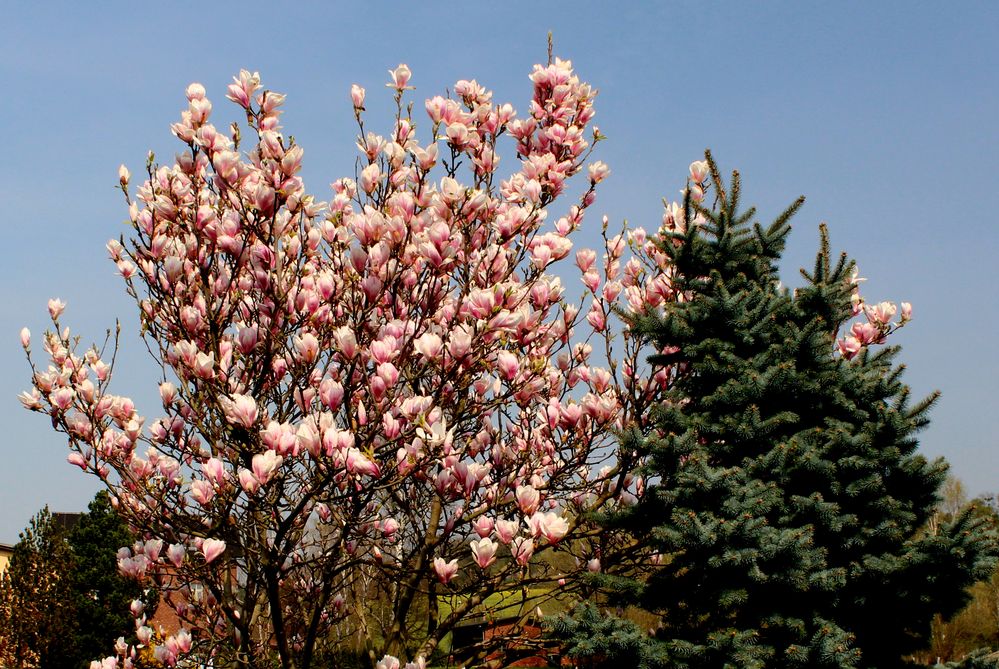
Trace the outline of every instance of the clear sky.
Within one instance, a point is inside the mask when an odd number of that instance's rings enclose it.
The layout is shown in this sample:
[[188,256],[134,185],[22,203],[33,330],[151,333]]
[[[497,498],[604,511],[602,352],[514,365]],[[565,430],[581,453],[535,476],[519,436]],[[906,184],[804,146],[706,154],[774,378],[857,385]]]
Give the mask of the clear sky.
[[136,318],[103,248],[107,240],[122,233],[126,211],[115,185],[120,162],[140,173],[148,148],[166,159],[180,147],[168,130],[184,105],[183,90],[192,80],[204,83],[219,115],[235,118],[233,107],[223,99],[225,86],[240,68],[260,71],[266,85],[288,95],[284,125],[304,147],[306,188],[325,198],[332,179],[353,174],[354,134],[348,92],[353,81],[369,88],[368,123],[388,130],[386,70],[404,61],[412,67],[418,102],[460,79],[473,77],[520,110],[527,108],[531,64],[546,59],[546,32],[554,31],[556,54],[572,60],[581,76],[599,89],[596,121],[608,139],[596,152],[614,171],[602,187],[595,211],[653,229],[659,224],[661,196],[676,197],[689,165],[709,146],[723,167],[743,172],[745,198],[770,217],[801,193],[809,200],[798,216],[783,268],[786,282],[794,284],[798,266],[812,262],[819,222],[828,221],[834,245],[858,259],[867,298],[912,301],[916,320],[896,336],[916,396],[938,388],[944,395],[922,437],[923,453],[946,457],[972,493],[999,490],[999,372],[996,257],[999,250],[999,3],[748,3],[578,2],[149,3],[152,9],[131,10],[132,3],[6,3],[0,29],[0,117],[7,125],[2,144],[8,158],[0,162],[0,223],[7,255],[0,267],[0,417],[0,542],[10,543],[44,503],[56,511],[82,510],[97,486],[64,460],[68,450],[44,417],[24,411],[14,397],[28,386],[28,370],[17,340],[23,324],[40,334],[46,324],[46,300],[57,295],[69,303],[64,320],[91,342],[121,317],[123,333],[116,392],[131,395],[151,414],[158,406],[150,362],[137,337]]

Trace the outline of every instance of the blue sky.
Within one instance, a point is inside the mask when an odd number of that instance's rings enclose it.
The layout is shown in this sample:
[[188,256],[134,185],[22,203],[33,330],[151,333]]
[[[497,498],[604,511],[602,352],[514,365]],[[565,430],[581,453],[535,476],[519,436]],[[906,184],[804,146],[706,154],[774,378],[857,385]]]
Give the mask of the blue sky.
[[813,258],[819,221],[828,221],[834,248],[848,250],[861,267],[867,298],[912,301],[916,320],[897,335],[915,395],[944,391],[921,442],[927,456],[945,456],[972,493],[999,490],[999,372],[996,257],[999,250],[999,45],[999,5],[992,3],[776,3],[453,3],[160,3],[153,9],[131,10],[131,3],[9,3],[0,30],[0,116],[8,125],[3,142],[8,158],[0,163],[0,225],[8,254],[0,269],[0,414],[4,428],[0,444],[0,542],[10,543],[44,503],[59,511],[82,510],[97,487],[65,461],[66,448],[44,417],[24,411],[14,397],[28,385],[28,369],[16,339],[23,324],[39,334],[46,326],[45,300],[57,295],[70,304],[64,319],[90,343],[121,318],[124,337],[116,390],[154,411],[156,387],[130,304],[103,249],[107,240],[124,232],[125,208],[115,186],[120,162],[139,172],[149,148],[166,160],[179,146],[168,131],[183,105],[185,85],[200,80],[222,116],[236,118],[223,98],[225,86],[240,68],[259,70],[267,86],[288,94],[284,126],[305,148],[305,184],[323,198],[332,179],[353,173],[355,133],[347,91],[354,81],[369,88],[368,123],[388,128],[387,69],[405,61],[413,68],[417,102],[462,78],[475,78],[521,111],[527,108],[530,66],[546,57],[546,32],[553,30],[556,54],[572,59],[580,75],[599,89],[596,121],[607,138],[594,155],[613,168],[595,206],[596,212],[654,229],[660,216],[660,197],[676,197],[689,165],[709,146],[723,167],[743,172],[745,198],[770,217],[801,193],[809,199],[798,216],[783,267],[787,283]]

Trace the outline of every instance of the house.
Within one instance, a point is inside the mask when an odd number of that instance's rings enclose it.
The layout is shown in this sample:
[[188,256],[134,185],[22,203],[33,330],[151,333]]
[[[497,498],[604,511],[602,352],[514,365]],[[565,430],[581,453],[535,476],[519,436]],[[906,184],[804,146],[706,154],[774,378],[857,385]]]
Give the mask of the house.
[[[542,635],[541,617],[567,611],[575,601],[573,597],[554,593],[549,588],[531,588],[526,591],[519,589],[500,591],[489,596],[455,627],[450,638],[451,657],[460,657],[475,647],[493,647],[484,660],[487,667],[503,658],[508,667],[547,667],[560,665],[560,645],[556,642],[545,640]],[[456,595],[440,601],[441,615],[446,615],[463,603],[467,596]]]
[[2,575],[6,570],[13,552],[13,546],[8,544],[0,543],[0,575]]

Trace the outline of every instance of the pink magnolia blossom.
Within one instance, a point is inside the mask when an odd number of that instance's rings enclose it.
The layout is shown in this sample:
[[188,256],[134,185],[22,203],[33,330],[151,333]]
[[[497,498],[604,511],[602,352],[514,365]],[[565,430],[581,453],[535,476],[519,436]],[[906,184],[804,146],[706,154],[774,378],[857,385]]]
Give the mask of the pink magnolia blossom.
[[416,433],[419,437],[430,445],[439,446],[447,446],[453,441],[453,430],[448,430],[445,420],[440,420],[430,425],[428,430],[421,427],[417,428]]
[[865,306],[865,312],[869,322],[877,326],[884,326],[888,325],[897,312],[897,306],[890,302],[884,301],[872,306],[869,305]]
[[597,184],[603,181],[610,173],[609,167],[601,161],[597,161],[589,166],[588,171],[590,180],[593,184]]
[[254,93],[260,86],[260,77],[258,73],[251,73],[246,70],[241,70],[239,76],[233,78],[235,83],[229,85],[227,97],[243,107],[248,107],[251,102],[251,98]]
[[61,299],[53,298],[48,301],[48,310],[51,318],[54,320],[58,319],[65,309],[66,305]]
[[238,473],[238,479],[242,488],[248,493],[252,494],[258,491],[261,485],[260,481],[254,474],[254,473],[246,469],[240,469]]
[[330,410],[334,410],[338,409],[342,401],[344,393],[344,389],[342,384],[331,379],[324,379],[319,386],[319,395],[321,400]]
[[590,271],[594,264],[596,257],[596,252],[591,249],[582,249],[576,252],[576,263],[582,273]]
[[365,89],[357,84],[352,84],[350,94],[354,108],[358,110],[363,110],[365,97]]
[[499,545],[487,537],[475,541],[473,540],[470,545],[475,561],[481,569],[485,569],[495,562],[496,558],[495,555]]
[[704,183],[706,181],[709,171],[709,166],[706,160],[699,160],[691,163],[689,167],[690,176],[692,181],[698,184]]
[[851,334],[864,345],[873,343],[879,340],[882,334],[882,330],[878,326],[870,322],[865,323],[854,323],[851,329]]
[[159,387],[160,396],[164,406],[168,406],[172,403],[176,396],[177,390],[176,386],[172,383],[168,382],[162,382]]
[[377,463],[372,460],[359,450],[355,448],[350,448],[347,453],[346,464],[347,470],[353,473],[368,476],[376,477],[380,474],[380,469]]
[[198,82],[194,82],[189,84],[185,91],[185,94],[189,102],[196,100],[203,100],[206,95],[206,90],[204,86]]
[[134,599],[130,604],[130,611],[135,618],[139,618],[145,609],[145,603],[140,599]]
[[587,320],[593,327],[595,331],[602,332],[606,326],[606,317],[601,308],[598,302],[594,301],[588,314],[587,315]]
[[279,456],[297,455],[299,446],[297,435],[291,425],[287,423],[280,423],[273,420],[268,422],[267,426],[260,432],[263,444],[270,450],[276,452]]
[[191,482],[191,494],[193,499],[200,505],[205,506],[210,503],[215,494],[214,486],[210,481],[202,480]]
[[177,647],[180,653],[186,654],[191,651],[192,639],[190,632],[184,628],[180,628],[174,636]]
[[433,560],[433,568],[440,582],[444,584],[449,583],[458,571],[458,562],[456,558],[446,562],[442,557],[438,557]]
[[528,525],[531,530],[532,536],[537,537],[543,535],[550,544],[554,544],[567,534],[569,526],[566,520],[554,512],[535,512],[528,520]]
[[227,398],[223,398],[220,400],[227,419],[232,423],[248,428],[252,428],[257,421],[258,411],[256,400],[252,396],[241,394],[235,394]]
[[425,358],[429,360],[435,360],[439,355],[443,347],[443,343],[441,337],[432,333],[425,333],[414,341],[414,348]]
[[155,647],[154,654],[154,658],[160,663],[168,667],[175,667],[178,659],[175,651],[168,646],[164,644]]
[[72,388],[63,387],[55,390],[49,395],[49,399],[54,407],[64,412],[72,406],[75,398],[75,393]]
[[366,194],[370,194],[374,192],[382,176],[380,168],[375,162],[362,169],[360,177],[359,184]]
[[505,380],[510,381],[514,379],[519,371],[520,366],[516,356],[508,351],[501,351],[497,356],[497,368],[501,376]]
[[517,537],[511,542],[510,546],[511,554],[519,565],[526,566],[533,555],[535,547],[533,539],[526,537]]
[[258,338],[258,329],[254,326],[240,327],[237,338],[239,351],[246,354],[251,352],[256,346]]
[[531,515],[537,510],[540,503],[540,494],[532,485],[525,485],[516,487],[516,495],[517,503],[521,511],[526,515]]
[[128,577],[141,581],[145,576],[150,564],[149,559],[143,554],[138,554],[134,556],[123,556],[118,558],[118,567],[121,574]]
[[452,332],[449,339],[447,348],[452,358],[459,361],[463,359],[468,355],[472,348],[473,341],[471,336],[468,331],[463,329]]
[[392,78],[392,82],[386,85],[400,91],[405,90],[412,75],[408,66],[404,64],[401,64],[393,70],[389,70],[389,73]]
[[150,539],[142,545],[142,552],[150,561],[155,562],[159,559],[160,553],[163,549],[163,539]]
[[211,538],[204,540],[201,550],[204,556],[206,563],[210,563],[220,556],[226,548],[226,542],[218,539]]
[[153,637],[153,630],[151,627],[144,625],[139,625],[136,630],[136,637],[139,643],[144,646],[148,646]]
[[80,467],[82,470],[86,471],[88,467],[88,463],[86,458],[82,454],[78,452],[71,452],[67,457],[67,461],[71,464]]
[[488,537],[492,532],[495,524],[492,518],[485,516],[481,516],[473,523],[473,527],[477,535],[481,538]]
[[226,476],[224,463],[219,458],[211,457],[202,466],[202,470],[206,478],[217,486],[220,486],[224,484]]
[[192,367],[196,376],[203,379],[210,379],[214,377],[215,373],[215,357],[213,353],[197,352],[194,364]]
[[378,365],[376,369],[376,374],[384,383],[387,390],[395,386],[399,379],[399,372],[397,367],[390,362],[383,362]]
[[300,447],[314,457],[318,457],[322,449],[322,443],[321,436],[316,426],[311,421],[300,424],[296,432],[296,438]]
[[175,568],[180,568],[183,563],[186,552],[186,548],[181,544],[171,544],[167,550],[167,558]]
[[502,519],[495,522],[495,533],[502,543],[507,544],[511,543],[518,533],[519,529],[519,523],[516,521]]
[[253,475],[258,482],[262,485],[267,483],[281,466],[283,462],[283,457],[272,450],[268,450],[263,453],[257,454],[252,457],[252,465]]
[[18,395],[18,399],[25,408],[29,410],[39,410],[42,408],[41,395],[35,387],[30,391],[24,391]]
[[294,337],[293,342],[298,360],[303,363],[308,364],[314,362],[318,356],[319,344],[318,340],[314,334],[307,332],[299,336]]
[[851,359],[863,348],[863,344],[856,336],[847,336],[837,341],[837,347],[844,358]]

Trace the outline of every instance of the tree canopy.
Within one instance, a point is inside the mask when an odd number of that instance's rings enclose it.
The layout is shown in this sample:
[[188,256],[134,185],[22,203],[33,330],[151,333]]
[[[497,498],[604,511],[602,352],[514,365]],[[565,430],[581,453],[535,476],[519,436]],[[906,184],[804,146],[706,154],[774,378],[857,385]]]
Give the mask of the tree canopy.
[[135,629],[133,618],[129,611],[131,602],[139,598],[150,616],[155,609],[158,594],[119,574],[117,560],[118,549],[132,545],[134,538],[112,507],[107,492],[97,494],[85,513],[75,517],[70,528],[63,525],[45,508],[36,515],[20,537],[0,586],[0,662],[11,667],[49,669],[86,669],[93,660],[104,657],[119,637],[133,638]]
[[[844,255],[833,259],[824,227],[815,266],[796,290],[780,283],[777,267],[800,198],[768,226],[754,222],[754,210],[741,211],[739,173],[725,186],[709,153],[699,188],[711,188],[716,204],[710,209],[688,196],[685,228],[663,231],[661,246],[675,268],[674,286],[684,297],[638,319],[637,328],[663,352],[653,360],[681,369],[648,430],[627,432],[625,442],[644,457],[648,490],[633,508],[607,518],[608,527],[627,528],[658,562],[643,573],[601,579],[614,604],[630,603],[661,615],[652,636],[621,634],[621,652],[645,667],[860,667],[884,669],[903,665],[902,656],[925,646],[934,613],[952,614],[967,600],[966,587],[991,573],[998,555],[994,536],[971,512],[958,515],[932,535],[920,531],[933,513],[947,471],[944,461],[928,461],[917,452],[916,438],[937,395],[911,403],[894,347],[874,348],[909,317],[904,304],[900,322],[892,322],[897,307],[888,303],[868,304],[860,297],[855,265]],[[591,654],[591,631],[607,626],[591,610],[575,621],[555,622],[556,632],[569,639],[573,652]],[[608,665],[619,656],[615,648],[600,650]]]

